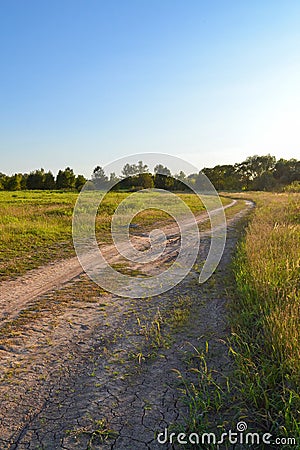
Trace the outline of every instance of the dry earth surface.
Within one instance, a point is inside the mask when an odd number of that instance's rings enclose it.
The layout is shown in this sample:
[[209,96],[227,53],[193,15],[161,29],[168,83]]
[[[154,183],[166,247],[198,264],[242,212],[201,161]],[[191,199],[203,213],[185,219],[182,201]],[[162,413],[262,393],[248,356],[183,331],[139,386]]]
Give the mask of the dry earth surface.
[[[117,297],[103,291],[86,277],[76,258],[59,262],[31,272],[19,279],[4,282],[0,286],[1,319],[0,340],[1,379],[0,392],[0,449],[117,449],[154,449],[173,448],[157,442],[156,435],[170,425],[183,423],[187,412],[187,405],[180,394],[177,370],[189,377],[187,362],[193,347],[203,348],[208,341],[210,349],[210,367],[227,375],[233,366],[224,343],[229,331],[226,319],[226,284],[224,280],[229,271],[229,266],[239,234],[238,222],[252,206],[248,203],[243,210],[228,221],[228,235],[226,247],[219,268],[205,285],[198,284],[199,270],[210,247],[210,232],[201,233],[201,243],[197,264],[187,277],[173,289],[158,296],[141,300]],[[169,246],[163,263],[176,258],[181,239],[168,229]],[[147,245],[145,237],[135,236],[135,244],[140,248]],[[107,246],[106,253],[112,262],[119,262],[118,257]],[[148,275],[154,267],[145,267],[143,272]],[[206,220],[203,214],[198,218],[199,222]]]

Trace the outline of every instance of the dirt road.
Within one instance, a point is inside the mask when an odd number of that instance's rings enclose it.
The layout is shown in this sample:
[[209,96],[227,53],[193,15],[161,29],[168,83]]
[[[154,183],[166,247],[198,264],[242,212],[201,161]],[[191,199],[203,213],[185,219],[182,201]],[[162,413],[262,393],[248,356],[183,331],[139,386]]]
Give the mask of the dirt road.
[[[225,310],[226,299],[224,280],[238,236],[237,225],[250,206],[228,221],[228,236],[226,248],[219,268],[210,280],[201,287],[198,283],[199,269],[209,249],[211,235],[203,233],[197,265],[181,283],[170,291],[156,297],[144,299],[128,299],[109,295],[86,278],[76,258],[36,270],[17,280],[3,283],[0,287],[0,298],[2,319],[0,343],[1,376],[0,449],[141,449],[172,448],[158,443],[155,435],[171,425],[183,423],[188,409],[179,395],[177,370],[188,375],[186,360],[193,346],[202,348],[208,341],[212,354],[209,362],[215,370],[230,371],[231,364],[224,343],[228,333]],[[173,240],[167,257],[175,257],[179,243],[169,230]],[[147,244],[140,239],[139,245]],[[198,221],[206,219],[202,215]]]
[[[55,262],[46,266],[30,271],[24,276],[12,281],[5,281],[0,284],[0,319],[2,325],[17,316],[20,310],[28,306],[32,300],[50,291],[56,290],[60,288],[66,283],[83,273],[83,270],[77,258],[77,256],[69,259]],[[108,245],[101,248],[102,253],[109,263],[114,263],[122,259],[113,245]],[[138,250],[143,250],[148,244],[148,238],[143,236],[136,236],[131,240]],[[163,228],[169,241],[178,233],[178,228],[173,225]],[[202,223],[208,220],[207,213],[201,213],[196,218],[197,223]],[[232,207],[236,202],[235,200],[223,208],[225,209]],[[167,254],[174,250],[167,249]],[[188,228],[189,224],[187,221],[186,225]]]

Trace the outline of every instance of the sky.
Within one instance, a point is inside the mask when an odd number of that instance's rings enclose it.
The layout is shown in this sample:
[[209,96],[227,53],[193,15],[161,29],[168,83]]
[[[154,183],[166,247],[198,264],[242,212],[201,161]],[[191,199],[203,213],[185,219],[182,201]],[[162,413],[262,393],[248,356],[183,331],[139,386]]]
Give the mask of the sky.
[[249,155],[270,153],[278,158],[300,158],[300,2],[288,0],[210,0],[43,0],[0,0],[0,173],[28,172],[42,167],[55,173],[61,168],[71,166],[75,172],[89,176],[96,165],[104,166],[117,158],[144,152],[165,153],[182,158],[199,168],[241,162]]

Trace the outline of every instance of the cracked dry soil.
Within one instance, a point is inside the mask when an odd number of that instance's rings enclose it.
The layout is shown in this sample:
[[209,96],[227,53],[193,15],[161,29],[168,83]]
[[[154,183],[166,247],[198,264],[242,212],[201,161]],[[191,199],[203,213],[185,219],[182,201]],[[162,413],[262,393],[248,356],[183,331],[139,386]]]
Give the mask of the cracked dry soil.
[[[224,282],[239,234],[237,226],[246,209],[228,221],[227,244],[219,267],[210,280],[203,285],[198,284],[198,269],[210,248],[210,233],[202,233],[197,265],[183,281],[170,291],[158,296],[141,300],[116,297],[103,292],[82,273],[58,289],[39,295],[10,319],[6,316],[0,331],[0,351],[1,367],[0,448],[4,450],[15,449],[66,449],[70,450],[97,449],[133,450],[170,448],[157,442],[156,435],[170,425],[183,423],[188,408],[180,394],[177,368],[183,375],[188,371],[187,358],[191,351],[191,345],[202,348],[208,341],[210,348],[209,367],[225,374],[231,373],[232,365],[224,341],[230,332],[226,319],[226,287]],[[185,315],[183,319],[175,316],[183,309]],[[176,256],[176,241],[173,241],[173,256]]]

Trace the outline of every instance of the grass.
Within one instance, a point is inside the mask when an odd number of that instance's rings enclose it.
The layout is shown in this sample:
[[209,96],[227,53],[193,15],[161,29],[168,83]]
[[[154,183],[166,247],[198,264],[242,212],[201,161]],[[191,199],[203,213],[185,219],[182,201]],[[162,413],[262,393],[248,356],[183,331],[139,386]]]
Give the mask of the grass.
[[0,192],[0,278],[4,278],[10,275],[17,275],[54,259],[66,257],[73,253],[71,238],[71,222],[73,210],[77,195],[76,193],[45,192]]
[[[73,210],[78,194],[74,192],[48,191],[19,191],[15,192],[0,192],[0,280],[22,274],[29,270],[54,260],[61,259],[75,255],[72,240],[72,220]],[[99,243],[111,243],[110,229],[112,216],[120,202],[131,194],[123,192],[112,192],[107,195],[101,203],[96,220],[96,234]],[[163,211],[149,209],[136,215],[132,221],[139,229],[150,229],[152,225],[158,226],[163,223],[168,223],[172,221],[171,217]],[[178,194],[186,203],[194,213],[201,212],[204,208],[196,194]],[[226,204],[231,201],[225,197],[222,201]]]
[[259,427],[270,430],[276,435],[300,438],[299,416],[300,412],[300,354],[299,350],[300,336],[300,206],[300,194],[293,194],[250,193],[251,197],[256,203],[256,210],[247,229],[245,237],[240,244],[234,263],[234,270],[237,292],[234,300],[229,307],[233,334],[231,341],[232,351],[238,366],[238,375],[239,391],[252,418]]
[[[188,410],[183,427],[178,431],[203,433],[213,431],[219,435],[229,427],[235,430],[236,423],[241,420],[246,421],[251,432],[263,433],[270,432],[274,438],[278,437],[287,440],[280,448],[290,449],[298,448],[293,439],[299,443],[300,439],[299,421],[300,415],[300,355],[299,351],[300,337],[300,198],[299,194],[247,193],[235,195],[240,199],[252,199],[256,204],[256,208],[252,213],[244,235],[239,244],[233,264],[233,277],[226,280],[231,300],[228,306],[228,319],[233,333],[228,337],[227,347],[233,357],[235,371],[226,379],[210,368],[210,354],[208,347],[204,350],[195,348],[192,356],[188,363],[189,372],[197,376],[193,379],[177,371],[182,391]],[[196,448],[215,448],[215,445],[199,444]],[[250,448],[279,448],[260,444]],[[239,209],[238,204],[234,208]]]
[[88,439],[86,450],[92,450],[95,445],[100,445],[104,444],[107,440],[111,439],[115,439],[118,435],[116,431],[110,428],[106,419],[105,418],[98,420],[91,420],[90,425],[81,428],[77,428],[73,430],[67,430],[67,435],[73,436],[77,438],[83,435],[87,435]]

